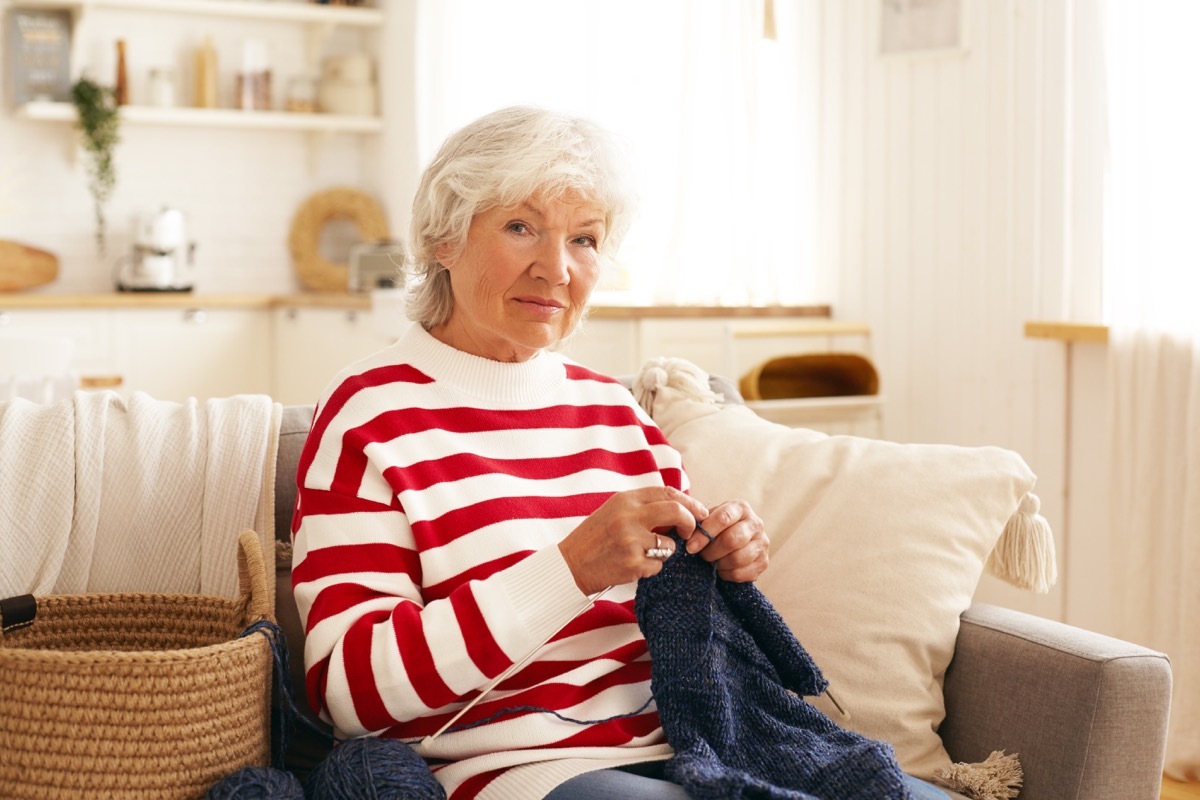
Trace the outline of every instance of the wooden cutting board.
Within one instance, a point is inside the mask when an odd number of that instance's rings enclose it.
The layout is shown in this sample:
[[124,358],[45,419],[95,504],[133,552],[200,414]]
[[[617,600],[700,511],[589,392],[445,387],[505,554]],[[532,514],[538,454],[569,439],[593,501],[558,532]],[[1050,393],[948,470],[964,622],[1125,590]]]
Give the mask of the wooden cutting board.
[[14,241],[0,239],[0,291],[13,291],[26,289],[50,283],[57,278],[59,269],[59,259],[53,253]]

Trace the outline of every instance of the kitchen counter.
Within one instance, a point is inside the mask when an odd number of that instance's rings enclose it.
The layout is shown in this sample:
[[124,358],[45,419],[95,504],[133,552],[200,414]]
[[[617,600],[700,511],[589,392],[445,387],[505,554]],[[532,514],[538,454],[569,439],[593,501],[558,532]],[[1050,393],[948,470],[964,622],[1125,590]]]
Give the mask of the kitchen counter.
[[[0,292],[0,334],[67,336],[75,343],[75,368],[89,386],[107,385],[126,393],[140,391],[170,401],[248,393],[267,393],[281,402],[310,402],[321,395],[329,378],[350,363],[384,347],[404,324],[403,292],[363,294],[300,292],[288,294],[248,293],[82,293]],[[833,319],[829,305],[767,306],[621,306],[611,298],[599,298],[602,304],[592,307],[589,321],[564,344],[565,354],[605,374],[631,374],[649,359],[667,354],[688,360],[714,374],[740,375],[750,366],[776,354],[865,347],[871,333],[866,323]]]
[[1028,321],[1025,325],[1025,337],[1030,338],[1058,340],[1070,343],[1107,343],[1109,335],[1108,325],[1088,323],[1056,321]]
[[[371,308],[371,298],[368,294],[322,293],[315,292],[280,295],[223,293],[197,293],[113,292],[92,294],[0,293],[0,311],[28,309],[172,308],[188,309],[201,307],[211,309],[330,308],[352,310],[367,310]],[[700,319],[710,317],[760,319],[815,318],[830,318],[832,311],[830,305],[785,306],[593,305],[590,314],[593,319],[628,319],[661,318]]]
[[304,294],[286,295],[174,292],[114,292],[90,294],[56,294],[0,293],[0,310],[40,309],[55,310],[131,308],[136,309],[164,308],[267,309],[278,307],[327,307],[351,309],[370,309],[370,297],[365,295],[333,294]]

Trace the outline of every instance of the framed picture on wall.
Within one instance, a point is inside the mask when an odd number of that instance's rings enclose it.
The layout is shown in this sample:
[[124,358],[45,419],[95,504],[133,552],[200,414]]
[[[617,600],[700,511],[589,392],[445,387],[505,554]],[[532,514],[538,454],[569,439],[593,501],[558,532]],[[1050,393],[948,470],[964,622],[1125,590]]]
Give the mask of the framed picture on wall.
[[882,56],[956,54],[966,52],[964,0],[880,0],[880,52]]
[[70,100],[71,12],[65,9],[45,9],[11,8],[8,13],[5,48],[8,54],[6,66],[10,101],[15,106],[34,101],[66,101]]

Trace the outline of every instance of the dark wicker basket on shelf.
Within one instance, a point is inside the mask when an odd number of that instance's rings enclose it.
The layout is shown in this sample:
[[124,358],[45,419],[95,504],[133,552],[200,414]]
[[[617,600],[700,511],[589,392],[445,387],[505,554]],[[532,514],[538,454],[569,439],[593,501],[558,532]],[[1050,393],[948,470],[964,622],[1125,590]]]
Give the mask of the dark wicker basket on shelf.
[[758,364],[740,378],[739,389],[744,398],[748,401],[867,395],[879,394],[879,381],[877,371],[869,359],[862,355],[850,353],[808,353],[775,357]]

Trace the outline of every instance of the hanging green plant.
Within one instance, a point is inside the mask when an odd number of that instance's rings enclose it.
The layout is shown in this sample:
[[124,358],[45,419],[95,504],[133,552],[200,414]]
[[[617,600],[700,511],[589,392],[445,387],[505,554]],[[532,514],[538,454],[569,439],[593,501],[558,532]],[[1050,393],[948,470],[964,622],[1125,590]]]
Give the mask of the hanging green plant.
[[78,115],[77,126],[82,135],[82,145],[88,157],[87,170],[89,191],[94,201],[97,249],[102,256],[105,251],[105,218],[104,207],[111,196],[116,184],[116,175],[113,157],[115,147],[119,140],[119,113],[113,89],[102,86],[85,77],[81,77],[72,86],[72,101]]

